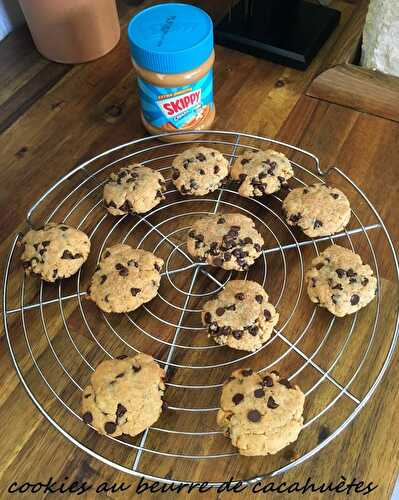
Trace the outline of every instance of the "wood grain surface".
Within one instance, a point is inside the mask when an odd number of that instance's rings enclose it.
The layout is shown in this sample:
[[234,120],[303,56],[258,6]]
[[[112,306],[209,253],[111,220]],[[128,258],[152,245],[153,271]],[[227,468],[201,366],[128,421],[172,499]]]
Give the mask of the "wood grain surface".
[[307,95],[335,103],[350,107],[359,111],[377,115],[390,120],[399,121],[399,78],[361,67],[351,64],[340,64],[325,71],[312,82],[307,92]]
[[[99,61],[72,67],[46,62],[30,47],[28,36],[21,31],[0,46],[0,58],[7,71],[1,75],[0,112],[0,148],[2,152],[0,175],[1,238],[0,247],[3,263],[16,234],[26,230],[26,213],[34,201],[54,182],[80,162],[108,148],[145,135],[139,120],[137,95],[125,35],[113,51]],[[218,111],[215,129],[238,130],[277,138],[310,150],[320,158],[322,169],[335,165],[354,180],[376,206],[396,242],[399,235],[397,201],[399,124],[373,115],[304,95],[312,79],[319,73],[328,58],[334,58],[334,47],[360,6],[352,1],[336,0],[332,4],[343,12],[341,24],[307,71],[300,72],[220,47],[216,47],[215,96]],[[137,480],[91,458],[68,441],[38,413],[18,380],[9,358],[4,331],[1,336],[0,367],[2,383],[0,410],[3,437],[0,455],[0,496],[13,481],[46,481],[49,477],[78,479],[98,484],[103,481],[132,483],[130,494],[88,493],[83,498],[133,498]],[[352,424],[314,458],[274,480],[290,483],[311,477],[316,484],[355,478],[379,485],[370,498],[389,499],[397,476],[399,459],[398,416],[398,360],[396,355],[380,388]],[[74,378],[84,386],[90,371],[74,350],[68,337],[69,330],[86,360],[95,366],[104,356],[83,322],[79,303],[76,299],[63,303],[64,325],[58,303],[24,312],[28,334],[40,369],[63,399],[78,412],[79,391],[60,368],[48,341]],[[302,432],[299,441],[276,456],[261,459],[237,458],[231,460],[185,461],[143,453],[139,469],[160,476],[214,480],[229,476],[247,477],[282,466],[323,441],[357,406],[349,396],[342,396],[331,410]],[[290,375],[304,365],[303,352],[321,369],[328,370],[332,354],[346,346],[341,358],[328,375],[341,385],[345,385],[367,349],[376,305],[372,304],[358,319],[353,336],[346,338],[352,317],[334,323],[319,352],[315,340],[331,321],[329,315],[319,310],[310,330],[275,368]],[[68,413],[41,381],[27,351],[21,314],[10,314],[7,321],[20,366],[35,395],[55,420],[63,422],[64,428],[94,450],[129,467],[136,457],[133,449],[97,436]],[[368,233],[377,253],[380,271],[381,321],[361,373],[349,389],[355,398],[362,399],[380,370],[388,349],[399,295],[387,243],[379,229]],[[204,441],[196,437],[173,437],[150,432],[147,445],[159,449],[195,453],[233,451],[224,437]],[[255,369],[281,356],[298,337],[313,310],[305,297],[300,298],[300,308],[282,337],[274,337],[272,345],[252,360]],[[169,410],[156,425],[185,430],[200,430],[214,425],[214,414],[195,415]],[[87,319],[98,340],[115,356],[124,344],[109,334],[109,327],[92,304],[82,303]],[[300,282],[300,262],[296,252],[286,257],[290,275],[280,307],[283,322],[287,319]],[[218,383],[223,372],[215,370],[171,370],[169,377],[174,384]],[[327,379],[308,398],[305,413],[307,421],[341,392]],[[197,404],[189,392],[169,389],[168,400],[175,407],[207,405],[217,406],[218,391],[202,394]],[[346,190],[365,225],[376,222],[356,191],[348,186],[340,174],[333,171],[328,181]],[[282,257],[278,254],[270,257],[267,287],[274,301],[282,285]],[[107,216],[93,235],[93,252],[82,274],[82,290],[87,283],[96,261],[103,232],[113,224]],[[73,189],[85,176],[79,172],[34,213],[34,222],[42,220],[61,195]],[[11,264],[12,277],[7,294],[7,308],[19,307],[21,270],[16,257]],[[320,372],[309,363],[293,380],[308,389],[320,379]],[[113,315],[107,319],[127,343],[132,341],[130,319]],[[179,350],[175,362],[183,364],[204,362],[204,354]],[[143,337],[141,347],[162,360],[168,348]],[[27,303],[36,303],[41,292],[36,281],[27,279],[24,296]],[[159,324],[140,310],[130,317],[147,329],[155,331]],[[158,300],[152,306],[167,321],[176,322],[179,316]],[[207,364],[237,357],[234,352],[215,350],[206,356]],[[96,191],[69,217],[73,224],[100,194]],[[364,259],[373,259],[364,235],[353,239]],[[103,214],[99,205],[84,222],[83,228],[89,230]],[[189,498],[231,498],[237,495],[212,492],[205,494],[191,493]],[[119,226],[108,241],[119,241],[131,226],[132,222]],[[282,240],[290,236],[271,216],[267,221]],[[123,6],[121,13],[123,30],[136,8]],[[192,274],[180,273],[174,284],[187,289]],[[146,230],[141,222],[127,241],[135,244]],[[43,287],[43,300],[57,298],[57,286]],[[252,202],[242,200],[242,206],[263,217],[265,211],[254,207]],[[159,334],[164,342],[170,341],[174,330],[165,326]],[[197,290],[212,289],[208,279],[199,275]],[[74,292],[76,278],[63,282],[63,293]],[[215,2],[196,2],[217,16]],[[190,209],[209,210],[205,203],[195,200]],[[333,498],[333,494],[312,493],[307,498]],[[165,282],[160,291],[177,300]],[[223,197],[223,202],[237,202],[236,194]],[[162,243],[159,253],[167,256],[171,249]],[[151,247],[159,240],[155,234],[145,242]],[[170,265],[180,266],[183,261],[176,254]],[[306,262],[315,252],[310,248],[303,253]],[[168,498],[159,492],[143,498]],[[185,233],[177,233],[174,242],[181,243]],[[87,195],[94,182],[80,188]],[[153,216],[151,223],[161,222],[162,214]],[[175,228],[191,219],[184,215]],[[236,496],[250,499],[249,490]],[[196,345],[204,345],[208,339],[198,338]],[[289,155],[295,161],[305,160],[299,155]],[[279,211],[278,199],[269,205]],[[260,262],[251,272],[262,271]],[[215,276],[222,280],[225,275],[219,271]],[[43,325],[47,325],[48,340],[44,334]],[[186,326],[196,318],[188,316]],[[268,493],[269,498],[285,497]],[[354,217],[350,227],[358,225]],[[181,335],[180,342],[190,341]],[[199,308],[200,301],[190,304]]]

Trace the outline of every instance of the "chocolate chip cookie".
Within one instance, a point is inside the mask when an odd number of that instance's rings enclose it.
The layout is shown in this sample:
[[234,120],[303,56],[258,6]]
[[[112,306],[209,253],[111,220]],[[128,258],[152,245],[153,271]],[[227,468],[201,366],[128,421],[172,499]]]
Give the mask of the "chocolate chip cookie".
[[219,345],[227,345],[234,349],[249,351],[254,351],[261,347],[270,337],[274,327],[277,323],[279,316],[272,304],[268,302],[268,295],[262,286],[256,282],[241,280],[230,280],[216,299],[207,301],[203,307],[202,318],[203,324],[208,327],[209,337],[213,338]]
[[287,180],[293,176],[294,172],[289,161],[285,155],[270,149],[265,151],[260,150],[256,151],[246,150],[243,155],[238,156],[232,167],[231,174],[232,179],[240,182],[240,186],[238,191],[241,196],[249,197],[258,196],[275,193],[283,187],[288,187]]
[[179,192],[183,195],[187,195],[202,196],[214,191],[221,186],[222,182],[227,176],[229,172],[229,165],[227,159],[217,150],[201,146],[191,148],[176,156],[172,165],[172,180]]
[[332,245],[325,250],[317,257],[312,260],[311,268],[306,272],[307,291],[311,301],[327,309],[336,316],[340,317],[354,313],[371,302],[376,295],[377,281],[369,265],[364,265],[359,255],[348,249],[337,245]]
[[134,436],[140,433],[157,421],[162,411],[162,398],[165,388],[163,380],[165,373],[154,360],[151,356],[144,354],[139,354],[134,357],[122,356],[118,359],[104,361],[96,369],[91,376],[89,385],[84,389],[82,397],[82,418],[84,422],[94,427],[98,433],[115,437],[127,435]]
[[208,262],[210,265],[228,270],[246,271],[261,254],[264,241],[262,237],[256,229],[253,221],[249,218],[240,214],[224,214],[222,215],[211,215],[198,220],[193,225],[188,235],[187,246],[188,252],[200,262]]
[[87,299],[94,301],[101,310],[108,313],[113,312],[117,313],[133,311],[156,296],[160,283],[161,277],[160,272],[164,261],[150,252],[140,249],[135,249],[125,244],[117,244],[106,249],[103,253],[97,268],[91,279],[91,283],[87,292]]
[[351,211],[349,201],[343,192],[336,188],[329,187],[324,184],[318,183],[307,187],[303,187],[294,189],[288,194],[283,203],[283,210],[289,225],[300,227],[307,236],[312,237],[327,236],[343,230],[349,222],[351,215]]
[[116,216],[131,213],[146,213],[160,203],[165,197],[163,193],[166,191],[165,180],[160,172],[139,164],[132,164],[132,165],[121,168],[118,173],[111,173],[109,181],[105,184],[103,193],[104,205],[109,213]]
[[24,237],[21,242],[23,249],[21,257],[26,275],[33,274],[48,282],[53,282],[60,278],[66,278],[71,276],[76,273],[87,259],[90,251],[90,241],[87,235],[83,232],[69,225],[65,224],[48,223],[40,229],[34,230],[30,230]]
[[302,416],[305,398],[298,386],[293,386],[287,379],[283,379],[275,372],[260,375],[255,373],[251,369],[235,370],[223,387],[220,404],[221,408],[217,415],[217,422],[225,431],[225,435],[230,437],[233,446],[237,447],[241,455],[254,456],[274,454],[297,439],[303,425],[303,420]]

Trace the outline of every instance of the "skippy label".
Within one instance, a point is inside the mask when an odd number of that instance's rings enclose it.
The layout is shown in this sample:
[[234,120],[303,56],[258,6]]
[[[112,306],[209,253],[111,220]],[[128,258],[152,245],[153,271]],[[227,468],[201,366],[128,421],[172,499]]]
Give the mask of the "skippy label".
[[138,77],[138,85],[140,98],[144,117],[148,123],[157,128],[163,128],[167,130],[182,129],[189,127],[193,127],[207,115],[211,111],[213,104],[212,69],[203,78],[192,84],[179,87],[172,87],[164,88],[155,86]]

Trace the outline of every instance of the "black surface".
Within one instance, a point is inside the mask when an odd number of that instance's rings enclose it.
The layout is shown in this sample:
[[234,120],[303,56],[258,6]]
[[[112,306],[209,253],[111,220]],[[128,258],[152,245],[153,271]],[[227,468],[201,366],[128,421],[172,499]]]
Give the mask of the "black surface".
[[241,0],[230,10],[215,28],[216,43],[297,69],[306,69],[314,57],[338,24],[340,17],[340,11],[301,0]]

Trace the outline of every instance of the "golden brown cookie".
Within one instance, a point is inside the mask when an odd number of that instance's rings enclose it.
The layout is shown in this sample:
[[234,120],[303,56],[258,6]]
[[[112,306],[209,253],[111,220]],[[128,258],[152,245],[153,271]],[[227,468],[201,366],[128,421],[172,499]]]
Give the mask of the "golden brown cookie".
[[262,375],[254,373],[252,369],[235,370],[223,387],[220,404],[221,407],[217,415],[217,422],[225,431],[226,436],[230,437],[233,446],[237,447],[241,455],[253,456],[274,454],[297,439],[303,425],[303,420],[302,416],[305,398],[298,386],[292,386],[287,379],[281,379],[276,371]]
[[107,360],[101,363],[91,375],[90,384],[84,389],[82,397],[82,417],[84,422],[93,426],[100,434],[111,435],[115,437],[126,435],[133,436],[137,435],[157,421],[162,411],[162,399],[165,388],[163,380],[165,373],[154,360],[151,356],[142,353],[132,357],[121,356],[119,359]]

